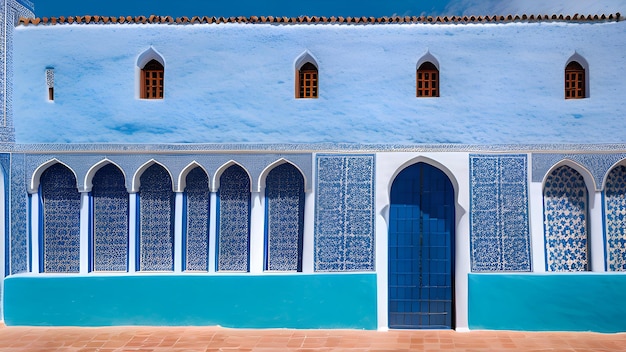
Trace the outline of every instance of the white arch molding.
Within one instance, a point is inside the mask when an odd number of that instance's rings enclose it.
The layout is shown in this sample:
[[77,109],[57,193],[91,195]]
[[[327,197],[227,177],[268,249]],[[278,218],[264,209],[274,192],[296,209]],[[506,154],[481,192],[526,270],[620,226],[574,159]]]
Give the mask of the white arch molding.
[[93,179],[98,171],[103,167],[107,165],[111,164],[117,167],[121,172],[124,178],[126,185],[126,175],[123,169],[119,165],[107,158],[106,158],[93,165],[88,171],[85,176],[84,183],[84,191],[89,193],[92,189],[93,185]]
[[179,175],[178,179],[176,184],[177,188],[174,192],[183,192],[186,187],[186,178],[191,171],[197,167],[203,170],[207,176],[208,180],[207,188],[210,190],[211,177],[208,171],[200,164],[195,160],[185,166]]
[[261,192],[265,189],[266,185],[266,180],[269,173],[275,168],[283,164],[289,164],[298,170],[303,178],[304,184],[304,192],[307,193],[307,179],[303,171],[297,165],[290,161],[284,158],[280,158],[269,165],[262,171],[257,183],[257,192]]
[[211,192],[217,192],[220,187],[220,179],[225,170],[234,165],[236,165],[242,168],[248,176],[250,183],[250,192],[254,192],[254,183],[249,171],[241,164],[233,160],[230,160],[218,168],[215,173],[213,180]]
[[[28,189],[28,194],[32,194],[37,192],[40,184],[40,179],[42,174],[51,166],[58,163],[66,167],[71,171],[75,178],[76,182],[78,182],[78,178],[76,172],[68,165],[55,158],[54,158],[40,165],[32,174]],[[76,189],[79,190],[78,184]]]
[[151,159],[138,168],[133,177],[131,188],[131,193],[135,193],[139,192],[140,186],[140,179],[143,173],[151,166],[155,164],[159,165],[165,169],[168,174],[170,178],[171,186],[173,193],[175,190],[175,179],[170,171],[163,163],[159,162],[154,159]]

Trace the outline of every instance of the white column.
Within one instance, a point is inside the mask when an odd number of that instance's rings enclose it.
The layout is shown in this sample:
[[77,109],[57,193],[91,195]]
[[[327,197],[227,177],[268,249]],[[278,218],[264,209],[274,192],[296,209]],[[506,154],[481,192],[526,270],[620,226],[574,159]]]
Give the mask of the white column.
[[529,216],[531,236],[532,270],[534,272],[546,272],[545,246],[544,234],[543,215],[543,188],[541,182],[530,182],[529,187]]
[[183,192],[175,192],[175,208],[174,231],[174,272],[178,273],[182,272],[182,243],[183,221]]
[[314,237],[315,215],[315,204],[314,193],[312,190],[305,193],[304,221],[303,238],[302,261],[302,273],[314,273]]
[[131,273],[136,272],[136,253],[137,227],[136,225],[138,220],[137,217],[137,193],[129,193],[129,225],[128,266],[128,272]]
[[31,244],[31,272],[35,273],[39,273],[40,266],[39,259],[39,210],[39,194],[36,192],[31,195],[30,199],[31,203],[31,214],[30,218],[31,224],[31,234],[30,238]]
[[80,252],[80,273],[85,274],[89,272],[89,227],[90,219],[89,215],[90,209],[90,205],[89,192],[81,192],[80,215],[80,240],[79,244]]
[[217,192],[210,192],[210,203],[209,226],[209,237],[208,258],[208,262],[209,272],[216,272],[216,245],[217,223]]
[[264,257],[264,226],[265,220],[264,197],[262,197],[260,192],[251,192],[251,203],[252,203],[250,219],[250,266],[249,271],[252,273],[262,273],[264,269],[263,261]]
[[590,202],[589,215],[589,222],[588,226],[589,230],[589,237],[590,252],[588,257],[590,261],[590,270],[594,272],[605,272],[605,258],[603,226],[603,217],[602,210],[603,206],[602,201],[602,192],[594,192],[589,195]]

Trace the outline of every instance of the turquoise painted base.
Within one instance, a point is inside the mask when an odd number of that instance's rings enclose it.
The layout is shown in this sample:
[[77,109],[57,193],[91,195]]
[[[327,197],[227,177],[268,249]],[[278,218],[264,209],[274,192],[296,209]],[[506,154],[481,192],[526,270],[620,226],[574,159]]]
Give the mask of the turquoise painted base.
[[376,294],[376,274],[330,274],[308,275],[296,274],[291,275],[147,275],[125,276],[14,276],[5,279],[5,324],[10,325],[55,326],[100,326],[123,325],[190,326],[216,325],[240,328],[338,328],[377,329]]
[[545,331],[569,331],[626,332],[626,275],[609,273],[601,274],[584,273],[576,274],[469,274],[469,329]]

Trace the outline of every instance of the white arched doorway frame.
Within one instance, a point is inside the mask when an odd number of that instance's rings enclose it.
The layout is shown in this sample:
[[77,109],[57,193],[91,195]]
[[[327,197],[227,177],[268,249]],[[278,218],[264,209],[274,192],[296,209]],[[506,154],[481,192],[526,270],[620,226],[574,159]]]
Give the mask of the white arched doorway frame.
[[460,331],[468,331],[468,274],[470,270],[469,207],[469,172],[468,153],[376,153],[376,239],[376,268],[377,278],[378,330],[388,330],[388,225],[391,187],[397,175],[408,166],[419,163],[426,163],[442,171],[449,179],[454,189],[455,209],[455,282],[455,330]]

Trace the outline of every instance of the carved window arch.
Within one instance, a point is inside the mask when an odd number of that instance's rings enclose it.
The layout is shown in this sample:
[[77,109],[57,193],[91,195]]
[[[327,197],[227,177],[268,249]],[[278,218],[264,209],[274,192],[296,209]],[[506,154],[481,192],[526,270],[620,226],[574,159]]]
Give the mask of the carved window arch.
[[439,97],[439,71],[437,67],[430,61],[426,61],[419,66],[416,73],[416,97]]
[[141,70],[141,99],[163,99],[164,95],[164,66],[158,61],[153,59],[146,63]]
[[585,69],[579,62],[575,61],[570,61],[567,65],[565,69],[565,82],[564,80],[565,88],[565,99],[581,99],[586,98],[586,73]]

